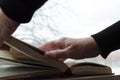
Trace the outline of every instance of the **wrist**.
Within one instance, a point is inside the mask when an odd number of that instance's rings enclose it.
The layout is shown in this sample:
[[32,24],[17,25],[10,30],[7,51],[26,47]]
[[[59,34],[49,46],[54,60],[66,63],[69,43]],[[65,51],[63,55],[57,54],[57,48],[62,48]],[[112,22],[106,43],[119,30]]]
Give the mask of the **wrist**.
[[94,37],[90,37],[86,39],[87,41],[86,40],[87,44],[87,51],[89,54],[88,53],[88,58],[94,57],[98,56],[101,52],[97,44],[93,38]]

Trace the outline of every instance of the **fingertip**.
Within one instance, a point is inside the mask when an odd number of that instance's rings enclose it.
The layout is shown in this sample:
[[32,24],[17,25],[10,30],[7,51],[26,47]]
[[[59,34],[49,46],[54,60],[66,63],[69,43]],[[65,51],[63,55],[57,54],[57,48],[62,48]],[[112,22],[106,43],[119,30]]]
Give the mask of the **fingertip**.
[[59,60],[63,62],[67,59],[65,58],[60,58]]

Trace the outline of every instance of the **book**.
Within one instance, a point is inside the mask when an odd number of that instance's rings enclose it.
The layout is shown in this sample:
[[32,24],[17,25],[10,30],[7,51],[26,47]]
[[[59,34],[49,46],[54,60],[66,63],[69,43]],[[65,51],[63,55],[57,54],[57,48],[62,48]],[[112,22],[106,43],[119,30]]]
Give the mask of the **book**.
[[4,44],[8,45],[11,48],[10,51],[1,50],[0,53],[0,59],[4,65],[0,66],[0,79],[8,79],[30,78],[40,77],[57,76],[67,77],[68,76],[87,76],[104,75],[113,75],[112,70],[110,67],[102,64],[90,62],[85,62],[73,64],[69,65],[70,64],[65,64],[65,63],[58,60],[54,60],[44,57],[45,52],[37,48],[22,41],[16,38],[11,36],[7,41],[4,41]]

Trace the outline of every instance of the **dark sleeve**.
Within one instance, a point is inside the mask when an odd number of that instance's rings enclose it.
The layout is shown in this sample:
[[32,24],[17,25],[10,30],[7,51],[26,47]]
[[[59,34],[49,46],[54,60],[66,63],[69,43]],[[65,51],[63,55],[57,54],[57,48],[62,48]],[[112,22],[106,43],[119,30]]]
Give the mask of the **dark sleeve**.
[[47,0],[0,0],[0,5],[2,10],[8,17],[17,22],[21,23],[25,23],[30,21],[32,16],[34,12],[44,4]]
[[105,58],[109,55],[110,52],[116,50],[120,48],[120,21],[117,22],[109,27],[98,33],[91,36],[95,39],[95,40],[102,52],[101,55],[104,59]]

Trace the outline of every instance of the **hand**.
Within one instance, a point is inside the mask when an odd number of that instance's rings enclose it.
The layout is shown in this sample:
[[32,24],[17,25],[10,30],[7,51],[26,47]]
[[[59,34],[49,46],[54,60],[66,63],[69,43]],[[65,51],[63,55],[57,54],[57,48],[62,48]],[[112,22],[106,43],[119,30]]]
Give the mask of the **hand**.
[[13,32],[15,31],[19,24],[19,23],[16,22],[7,17],[2,11],[1,9],[0,12],[0,47],[2,45],[3,41],[8,39]]
[[100,52],[96,43],[92,37],[87,37],[89,38],[81,38],[77,39],[69,38],[63,38],[53,41],[46,43],[39,47],[40,49],[45,51],[46,53],[45,52],[45,57],[53,59],[57,59],[70,58],[79,59],[90,58],[98,56]]

